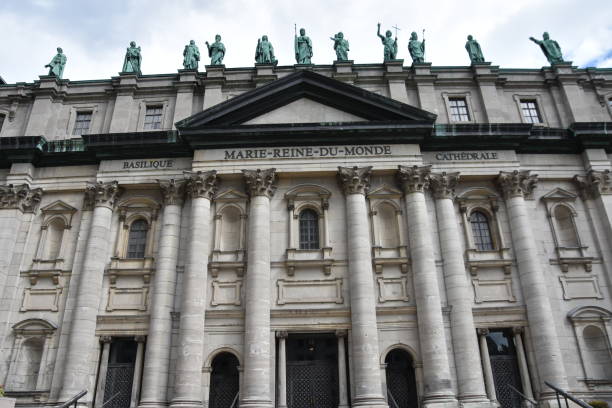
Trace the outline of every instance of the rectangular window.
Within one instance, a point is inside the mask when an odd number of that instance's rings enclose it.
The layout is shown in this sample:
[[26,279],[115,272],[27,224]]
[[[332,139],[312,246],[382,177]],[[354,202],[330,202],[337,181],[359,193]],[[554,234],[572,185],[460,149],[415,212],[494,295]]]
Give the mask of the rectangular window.
[[450,109],[451,121],[455,122],[459,122],[470,121],[470,117],[467,105],[466,98],[449,98],[449,105]]
[[92,118],[92,111],[83,111],[81,112],[77,112],[73,131],[72,135],[83,135],[89,133],[90,126]]
[[542,122],[536,100],[520,100],[522,114],[525,122],[537,124]]
[[162,121],[162,114],[163,106],[147,106],[145,115],[144,124],[144,129],[146,130],[161,129]]

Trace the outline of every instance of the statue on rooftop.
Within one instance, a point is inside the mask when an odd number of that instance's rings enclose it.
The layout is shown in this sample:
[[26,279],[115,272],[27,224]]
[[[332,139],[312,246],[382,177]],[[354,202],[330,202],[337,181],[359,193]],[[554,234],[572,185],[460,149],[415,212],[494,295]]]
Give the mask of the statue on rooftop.
[[311,39],[307,36],[304,27],[299,30],[300,35],[295,34],[294,46],[295,50],[295,56],[297,64],[311,64],[311,59],[313,55],[312,48],[312,43]]
[[397,35],[394,41],[392,37],[392,32],[389,30],[386,31],[385,36],[381,35],[380,30],[381,23],[378,23],[378,27],[377,34],[381,41],[384,47],[384,61],[388,61],[396,59],[398,47],[397,49]]
[[348,40],[344,39],[344,36],[342,32],[339,33],[330,38],[334,43],[334,50],[336,51],[337,61],[347,61],[348,59],[349,44]]
[[141,54],[141,48],[136,46],[135,42],[131,40],[130,45],[127,49],[123,65],[122,72],[131,73],[141,74],[141,63],[142,59]]
[[263,35],[261,39],[258,39],[258,43],[256,49],[255,57],[256,63],[261,64],[272,64],[276,65],[278,62],[275,58],[273,45],[269,41],[267,35]]
[[412,32],[408,46],[409,52],[414,63],[424,63],[425,45],[425,39],[422,41],[418,41],[418,36],[416,32]]
[[48,75],[58,77],[56,78],[61,79],[62,77],[67,58],[63,53],[62,47],[57,47],[57,54],[53,58],[50,63],[45,65],[45,68],[49,68],[49,72]]
[[465,47],[468,53],[470,59],[472,63],[481,63],[485,61],[481,48],[478,42],[474,40],[472,35],[468,35],[467,40]]
[[223,65],[223,60],[226,50],[225,46],[221,41],[221,37],[218,33],[215,37],[215,42],[211,45],[206,41],[209,56],[211,59],[210,65]]
[[194,40],[190,40],[190,44],[186,45],[183,53],[184,57],[183,65],[184,69],[189,70],[198,70],[198,65],[200,58],[200,52]]
[[531,36],[529,39],[539,45],[548,60],[551,65],[564,62],[559,44],[555,41],[550,39],[548,32],[544,32],[542,41],[538,40]]

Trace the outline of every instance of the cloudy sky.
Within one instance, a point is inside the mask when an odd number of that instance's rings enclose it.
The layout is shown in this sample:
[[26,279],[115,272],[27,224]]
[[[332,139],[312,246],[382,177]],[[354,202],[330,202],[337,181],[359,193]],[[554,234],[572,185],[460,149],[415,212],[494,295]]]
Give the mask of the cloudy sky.
[[400,49],[398,55],[409,66],[407,44],[410,31],[425,32],[427,60],[436,65],[470,65],[464,46],[467,34],[472,34],[481,44],[486,60],[502,67],[524,68],[545,66],[547,62],[539,48],[528,40],[529,35],[539,38],[546,29],[560,44],[565,58],[580,66],[612,67],[612,2],[608,0],[424,0],[420,1],[394,0],[217,0],[0,0],[0,31],[4,37],[0,73],[6,82],[31,82],[47,71],[42,67],[51,60],[57,46],[61,46],[69,59],[63,77],[75,80],[110,78],[120,71],[126,47],[132,39],[142,48],[144,74],[172,73],[181,67],[183,46],[193,38],[203,52],[207,41],[212,42],[218,32],[227,49],[225,67],[253,66],[257,37],[267,34],[274,46],[280,65],[294,64],[293,47],[294,23],[306,29],[313,42],[313,64],[331,64],[335,57],[330,36],[342,30],[352,46],[348,56],[357,63],[382,62],[382,45],[376,35],[376,22],[381,22],[383,31],[397,24]]

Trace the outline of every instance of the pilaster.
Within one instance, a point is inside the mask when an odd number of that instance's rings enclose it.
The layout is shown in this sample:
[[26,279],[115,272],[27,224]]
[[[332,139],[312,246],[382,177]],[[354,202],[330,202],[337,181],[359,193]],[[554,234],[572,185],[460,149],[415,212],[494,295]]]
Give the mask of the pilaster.
[[499,97],[497,87],[497,83],[501,81],[503,82],[499,77],[499,66],[492,66],[490,62],[483,62],[481,63],[472,63],[471,67],[474,77],[474,79],[478,85],[485,114],[485,121],[491,123],[501,123],[505,121],[503,111]]
[[174,111],[173,124],[192,115],[193,111],[193,104],[194,92],[198,84],[198,74],[197,70],[178,70],[178,81],[173,82],[176,90],[176,101]]
[[389,89],[389,94],[391,98],[404,103],[408,103],[408,99],[406,87],[406,81],[410,73],[403,71],[403,59],[397,59],[395,60],[390,60],[383,63],[385,70],[384,76],[388,83]]
[[223,101],[222,89],[225,84],[225,65],[206,65],[206,76],[203,83],[205,89],[204,96],[204,104],[203,109],[207,109]]
[[134,100],[133,96],[135,91],[138,90],[138,75],[134,73],[120,73],[118,79],[114,78],[115,87],[113,88],[116,95],[109,131],[111,133],[119,133],[129,131],[132,120],[131,115],[134,110]]

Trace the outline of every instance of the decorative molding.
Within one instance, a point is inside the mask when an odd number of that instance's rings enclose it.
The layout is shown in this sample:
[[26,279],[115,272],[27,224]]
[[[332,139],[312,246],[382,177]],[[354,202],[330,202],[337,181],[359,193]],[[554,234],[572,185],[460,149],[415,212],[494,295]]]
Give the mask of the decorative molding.
[[23,212],[34,212],[36,209],[42,197],[43,190],[40,188],[30,189],[30,185],[24,184],[19,186],[15,186],[12,184],[0,186],[0,209],[17,209]]
[[453,199],[455,195],[455,188],[458,183],[460,176],[460,172],[453,172],[449,173],[445,172],[440,173],[430,173],[430,186],[436,199]]
[[471,280],[474,288],[475,299],[475,303],[492,302],[516,302],[516,298],[513,294],[512,287],[512,281],[509,277],[502,280],[483,280],[476,278]]
[[117,181],[105,182],[99,181],[95,183],[88,183],[86,187],[84,205],[84,210],[93,210],[94,207],[99,206],[105,206],[112,209],[122,192]]
[[410,301],[410,297],[408,293],[408,282],[407,277],[403,276],[398,278],[388,278],[378,277],[377,280],[379,292],[379,302],[382,303],[390,301],[399,301],[406,302]]
[[147,298],[149,289],[148,286],[137,288],[118,288],[114,286],[110,286],[108,294],[108,299],[106,311],[111,312],[117,310],[126,310],[147,311]]
[[360,167],[355,166],[353,167],[338,167],[338,171],[337,175],[339,183],[345,195],[354,194],[365,194],[368,192],[370,185],[370,179],[372,168],[372,166]]
[[565,300],[578,299],[603,299],[604,297],[601,292],[598,282],[597,276],[559,276],[563,291],[563,297]]
[[46,311],[57,312],[60,298],[63,288],[59,287],[48,289],[39,289],[25,288],[24,291],[22,304],[20,310],[21,312],[34,311]]
[[537,175],[531,175],[529,170],[519,171],[518,169],[511,172],[500,171],[500,172],[496,179],[497,184],[506,199],[513,197],[518,197],[531,198],[538,181]]
[[182,203],[185,191],[185,181],[178,181],[178,183],[175,179],[165,180],[158,180],[163,200],[164,205],[181,205]]
[[418,192],[423,193],[428,188],[430,183],[431,165],[423,166],[417,166],[415,165],[411,167],[398,165],[397,180],[402,189],[404,194],[408,194]]
[[220,281],[215,279],[211,282],[212,286],[211,306],[230,305],[241,306],[241,296],[242,280],[239,279],[234,281]]
[[314,280],[290,281],[281,279],[277,280],[278,294],[277,305],[291,304],[314,303],[327,303],[344,304],[342,293],[342,278],[328,280]]
[[217,189],[217,178],[215,169],[210,171],[202,172],[201,171],[195,172],[186,172],[186,181],[185,188],[189,197],[192,199],[197,198],[203,198],[212,199]]
[[595,170],[590,170],[585,176],[575,175],[573,179],[579,190],[583,199],[590,199],[599,197],[601,195],[605,195],[612,194],[612,176],[610,170],[599,171]]
[[273,196],[277,188],[276,184],[277,180],[276,168],[249,170],[243,169],[242,172],[243,172],[246,190],[250,197],[259,196],[265,196],[269,198]]

